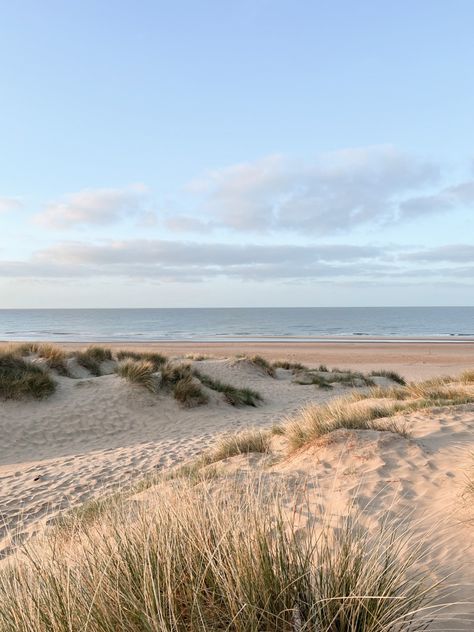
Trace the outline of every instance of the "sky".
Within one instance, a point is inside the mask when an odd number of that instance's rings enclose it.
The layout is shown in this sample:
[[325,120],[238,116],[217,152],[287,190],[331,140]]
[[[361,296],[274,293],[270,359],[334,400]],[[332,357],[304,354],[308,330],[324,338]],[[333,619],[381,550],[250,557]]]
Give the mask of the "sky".
[[0,308],[437,305],[474,305],[474,75],[474,3],[470,0],[357,0],[214,0],[132,1],[0,0]]

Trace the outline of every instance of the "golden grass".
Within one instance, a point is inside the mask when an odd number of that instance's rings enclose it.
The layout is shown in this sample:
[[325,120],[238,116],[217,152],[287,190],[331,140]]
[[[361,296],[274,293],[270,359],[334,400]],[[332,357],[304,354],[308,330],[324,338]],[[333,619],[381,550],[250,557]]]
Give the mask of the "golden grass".
[[320,405],[310,405],[303,409],[283,426],[284,434],[288,440],[290,449],[295,450],[329,433],[339,429],[367,430],[390,431],[408,437],[407,428],[389,418],[401,410],[399,404],[389,404],[366,406],[359,405],[344,398]]
[[74,356],[78,364],[90,372],[92,375],[97,377],[101,375],[101,363],[107,361],[112,361],[113,359],[112,351],[110,349],[98,346],[90,346],[84,350],[77,352]]
[[160,369],[167,361],[167,357],[157,352],[137,352],[125,350],[117,352],[117,359],[120,361],[128,359],[138,360],[142,360],[150,362],[154,365],[156,371]]
[[132,383],[137,384],[144,387],[148,390],[153,393],[157,391],[157,379],[155,375],[155,367],[150,361],[128,359],[119,364],[116,369],[118,375]]
[[420,540],[411,540],[407,529],[398,531],[382,517],[380,531],[370,535],[354,513],[340,519],[334,529],[324,522],[306,528],[304,539],[298,526],[298,512],[285,512],[280,502],[281,492],[259,483],[214,489],[202,484],[192,486],[181,480],[157,488],[153,504],[127,511],[127,507],[101,506],[95,523],[77,521],[77,529],[55,530],[42,550],[29,549],[28,559],[0,572],[0,632],[143,632],[221,632],[292,632],[298,630],[308,632],[378,632],[398,629],[411,632],[425,630],[436,586],[416,570],[424,560]]

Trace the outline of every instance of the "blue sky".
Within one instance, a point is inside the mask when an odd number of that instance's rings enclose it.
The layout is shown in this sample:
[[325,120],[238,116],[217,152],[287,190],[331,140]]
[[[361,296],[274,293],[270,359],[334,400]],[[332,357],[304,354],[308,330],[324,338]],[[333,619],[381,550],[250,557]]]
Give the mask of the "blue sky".
[[127,2],[0,2],[0,307],[56,307],[336,305],[474,305],[474,153],[472,117],[474,110],[473,41],[474,4],[470,1],[274,1]]

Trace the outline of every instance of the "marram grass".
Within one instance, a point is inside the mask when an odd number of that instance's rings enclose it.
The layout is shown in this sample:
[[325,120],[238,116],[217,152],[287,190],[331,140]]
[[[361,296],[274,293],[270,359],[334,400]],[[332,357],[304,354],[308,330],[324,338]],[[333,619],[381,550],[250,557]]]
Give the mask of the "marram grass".
[[0,571],[0,632],[279,632],[413,632],[426,629],[430,618],[430,602],[435,594],[434,581],[419,574],[418,565],[424,561],[422,543],[411,539],[407,528],[397,531],[383,518],[376,534],[364,529],[355,513],[339,520],[336,529],[323,522],[307,528],[303,539],[297,520],[306,512],[304,507],[286,512],[279,499],[282,495],[257,482],[215,489],[204,483],[192,486],[181,480],[159,486],[153,504],[131,509],[102,507],[96,524],[78,521],[77,528],[54,531],[41,550],[30,548],[27,556]]

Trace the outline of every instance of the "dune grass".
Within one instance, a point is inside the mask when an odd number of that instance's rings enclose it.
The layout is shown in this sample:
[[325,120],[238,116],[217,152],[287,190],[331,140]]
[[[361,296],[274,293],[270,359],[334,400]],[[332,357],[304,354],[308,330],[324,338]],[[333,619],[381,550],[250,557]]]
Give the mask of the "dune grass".
[[152,363],[156,371],[160,369],[167,361],[167,357],[157,352],[139,352],[124,350],[122,350],[117,353],[116,359],[120,361],[130,359],[140,361],[147,361]]
[[401,375],[394,371],[388,370],[375,370],[370,373],[370,376],[375,377],[383,377],[388,379],[400,385],[406,385],[406,381]]
[[205,464],[214,463],[236,455],[254,453],[266,453],[270,451],[271,435],[267,430],[253,428],[236,433],[227,435],[221,438],[215,447],[208,451],[204,458]]
[[239,388],[220,381],[200,372],[201,371],[194,370],[194,375],[207,387],[217,392],[223,393],[226,401],[231,405],[236,407],[249,406],[257,406],[262,400],[262,396],[255,390],[248,388]]
[[113,360],[113,355],[110,349],[99,346],[90,346],[84,350],[77,352],[74,356],[78,364],[90,372],[92,375],[97,377],[101,375],[101,366],[102,362]]
[[474,402],[474,392],[471,392],[462,386],[457,382],[451,382],[453,378],[445,377],[447,378],[436,378],[420,382],[413,382],[405,386],[391,387],[375,387],[364,393],[356,393],[352,394],[352,401],[359,401],[365,399],[388,399],[400,401],[412,400],[419,407],[460,405]]
[[275,377],[275,370],[272,364],[260,355],[254,355],[250,356],[246,354],[241,354],[236,356],[236,361],[243,361],[247,362],[260,370],[267,375],[271,377]]
[[185,378],[178,380],[173,387],[173,395],[176,401],[178,401],[184,408],[191,408],[202,405],[207,404],[209,400],[207,394],[203,391],[202,387],[196,378],[186,377]]
[[155,393],[157,390],[157,379],[155,375],[155,367],[150,361],[128,359],[118,364],[116,371],[118,375],[132,383],[137,384],[144,387],[151,392]]
[[460,382],[464,384],[474,384],[474,370],[466,370],[461,374],[460,378]]
[[426,629],[435,587],[416,571],[423,558],[421,543],[382,520],[380,530],[373,535],[363,529],[356,514],[339,520],[336,529],[325,525],[306,528],[304,539],[293,515],[285,514],[277,492],[272,493],[265,487],[239,486],[212,492],[206,485],[192,486],[183,481],[178,485],[163,485],[152,507],[135,508],[134,514],[102,506],[95,529],[87,521],[83,529],[57,531],[40,552],[30,549],[28,559],[0,572],[0,632],[126,632],[229,632],[374,632],[402,630],[412,632]]
[[345,397],[325,404],[308,406],[303,409],[283,426],[283,431],[289,443],[290,450],[295,450],[336,430],[342,429],[357,430],[373,430],[393,432],[405,437],[409,436],[405,427],[389,418],[404,408],[399,405],[387,403],[368,407],[357,405]]
[[308,370],[308,367],[298,362],[294,362],[282,360],[279,360],[272,363],[272,365],[275,369],[280,368],[293,371],[293,372],[304,371]]
[[67,363],[68,354],[59,346],[50,344],[38,344],[36,347],[35,352],[38,356],[46,361],[48,367],[63,376],[68,376],[69,374]]
[[6,400],[13,399],[21,399],[31,397],[37,399],[43,399],[51,395],[55,390],[56,384],[47,371],[40,367],[30,363],[12,353],[6,352],[0,352],[0,399]]

